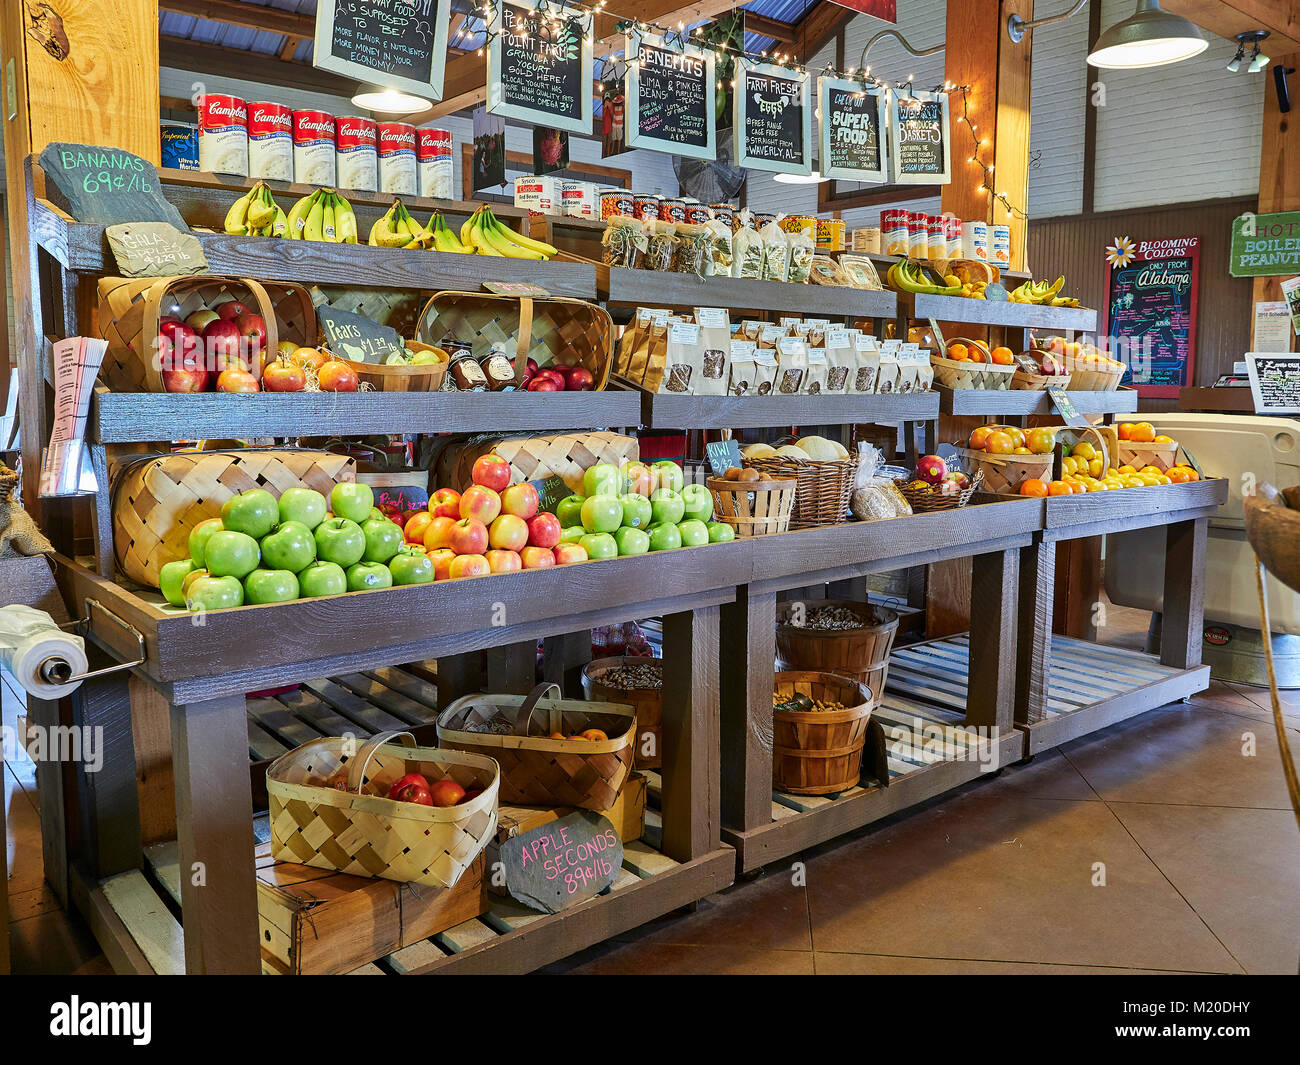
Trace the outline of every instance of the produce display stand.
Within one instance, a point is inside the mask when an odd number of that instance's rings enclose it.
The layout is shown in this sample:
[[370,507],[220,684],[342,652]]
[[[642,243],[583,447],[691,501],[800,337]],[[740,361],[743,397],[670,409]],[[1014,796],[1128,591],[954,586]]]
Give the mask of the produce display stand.
[[[1055,414],[1055,406],[1046,390],[1013,390],[951,389],[935,383],[940,412],[947,415],[962,416],[1006,417],[1049,416]],[[1078,413],[1086,415],[1132,414],[1137,411],[1138,395],[1133,388],[1122,388],[1112,391],[1068,391],[1067,395]]]
[[939,397],[933,392],[875,395],[810,395],[754,397],[673,395],[645,393],[641,395],[640,423],[649,428],[683,429],[748,428],[794,425],[800,426],[848,424],[877,421],[933,421],[939,414]]

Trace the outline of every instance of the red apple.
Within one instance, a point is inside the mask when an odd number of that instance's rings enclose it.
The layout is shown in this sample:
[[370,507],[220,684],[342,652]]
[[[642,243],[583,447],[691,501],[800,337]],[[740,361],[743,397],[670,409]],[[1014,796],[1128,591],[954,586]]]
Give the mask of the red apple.
[[503,491],[510,483],[511,472],[509,463],[497,454],[486,454],[479,457],[472,466],[471,477],[473,484],[485,487],[497,492]]
[[525,371],[526,375],[531,377],[539,372],[539,366],[537,362],[534,358],[530,357],[526,359],[526,366]]
[[551,549],[529,545],[520,552],[523,569],[530,569],[547,568],[555,565],[555,555]]
[[529,535],[529,542],[532,546],[548,550],[556,546],[560,541],[562,529],[559,519],[555,515],[548,512],[541,512],[528,521]]
[[161,375],[164,391],[171,393],[194,393],[206,391],[209,383],[209,375],[207,371],[202,369],[189,370],[185,369],[162,370]]
[[182,358],[198,346],[198,337],[194,329],[187,324],[174,317],[170,317],[160,320],[159,334],[166,337],[171,343],[174,349],[182,354]]
[[623,494],[635,494],[649,497],[657,487],[655,471],[647,464],[640,462],[631,462],[622,468]]
[[584,367],[576,366],[570,368],[566,378],[566,390],[581,391],[591,390],[594,386],[594,377],[591,372]]
[[435,580],[445,580],[449,578],[450,565],[458,556],[448,547],[425,552],[434,566]]
[[267,364],[262,374],[262,384],[265,391],[278,392],[293,392],[302,391],[306,386],[306,376],[300,366],[277,359]]
[[318,383],[322,391],[341,392],[356,392],[359,385],[359,379],[355,370],[346,362],[336,359],[332,359],[323,363],[317,370]]
[[487,559],[481,554],[458,554],[451,562],[448,568],[448,578],[453,579],[485,575],[491,572],[490,566]]
[[259,351],[265,348],[268,339],[266,324],[262,316],[254,313],[245,313],[240,315],[234,320],[240,335],[248,341],[250,349],[254,351]]
[[508,487],[501,493],[503,514],[515,515],[526,521],[532,518],[537,512],[539,504],[539,498],[536,490],[530,483],[522,482]]
[[251,313],[247,305],[240,301],[234,299],[218,303],[214,309],[219,317],[225,320],[234,321],[242,315]]
[[432,516],[424,532],[423,542],[427,550],[431,551],[451,546],[451,535],[458,519],[443,515]]
[[209,366],[219,370],[239,366],[246,369],[247,365],[241,357],[241,337],[238,329],[233,321],[218,318],[209,322],[203,331],[202,336]]
[[448,546],[459,555],[482,555],[489,545],[488,528],[480,521],[470,516],[455,523],[450,533]]
[[556,565],[566,565],[590,560],[587,551],[579,543],[562,543],[553,548],[553,553]]
[[501,512],[501,498],[495,490],[479,485],[471,485],[460,498],[460,517],[476,519],[485,525],[490,525]]
[[528,544],[529,536],[529,526],[523,518],[510,514],[501,514],[489,526],[489,544],[493,549],[509,551],[518,551]]
[[404,540],[408,543],[413,543],[423,545],[425,533],[433,520],[433,515],[426,510],[413,512],[410,517],[406,519],[403,525],[404,533]]
[[527,390],[534,392],[554,392],[561,391],[562,387],[556,383],[552,377],[548,376],[546,377],[536,376],[527,384]]
[[215,312],[207,309],[203,309],[194,312],[185,319],[185,324],[189,325],[196,335],[201,335],[206,327],[210,322],[219,318]]
[[230,368],[222,371],[217,378],[216,387],[217,392],[234,393],[252,393],[261,391],[257,381],[247,370],[237,368]]
[[520,555],[514,550],[493,549],[488,551],[485,555],[492,573],[516,572],[522,569],[522,563]]
[[440,488],[432,495],[428,509],[433,516],[446,516],[455,519],[460,518],[460,493],[453,489],[447,488]]
[[948,472],[946,462],[940,457],[936,455],[926,455],[918,461],[916,469],[916,477],[929,484],[936,485],[944,480]]

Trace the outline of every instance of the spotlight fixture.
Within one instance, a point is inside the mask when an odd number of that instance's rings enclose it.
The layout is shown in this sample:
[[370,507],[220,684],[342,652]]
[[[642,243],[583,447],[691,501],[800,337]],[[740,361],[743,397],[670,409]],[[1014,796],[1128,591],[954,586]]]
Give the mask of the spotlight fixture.
[[1233,58],[1227,63],[1226,69],[1231,72],[1238,72],[1245,57],[1244,45],[1239,43],[1238,48]]
[[416,95],[385,87],[369,87],[359,86],[351,101],[354,106],[382,114],[403,115],[413,114],[426,110],[432,106],[432,101]]
[[1252,47],[1250,58],[1246,67],[1247,73],[1258,73],[1267,67],[1270,60],[1268,56],[1263,54],[1260,49],[1261,42],[1269,36],[1269,31],[1260,29],[1245,32],[1235,35],[1238,46],[1237,51],[1233,58],[1227,65],[1228,70],[1234,72],[1239,71],[1246,56],[1247,45]]

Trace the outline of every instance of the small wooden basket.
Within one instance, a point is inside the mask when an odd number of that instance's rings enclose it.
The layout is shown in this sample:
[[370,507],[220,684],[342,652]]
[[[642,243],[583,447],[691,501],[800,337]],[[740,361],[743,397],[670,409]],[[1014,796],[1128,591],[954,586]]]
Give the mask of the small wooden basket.
[[1011,389],[1017,390],[1043,391],[1049,387],[1058,388],[1070,388],[1071,374],[1050,375],[1030,373],[1017,367],[1012,378]]
[[1112,367],[1107,364],[1098,367],[1082,362],[1079,358],[1067,359],[1067,365],[1070,370],[1070,382],[1067,390],[1076,391],[1114,391],[1118,389],[1127,367],[1123,365]]
[[433,461],[437,484],[462,491],[472,483],[472,470],[476,459],[487,454],[496,454],[511,465],[511,483],[540,480],[552,475],[560,476],[575,493],[583,494],[584,471],[596,463],[608,463],[617,467],[639,460],[639,443],[635,437],[603,430],[541,436],[525,434],[504,437],[494,434],[449,439]]
[[1018,494],[1020,486],[1024,481],[1031,479],[1050,479],[1054,458],[1053,454],[1005,455],[988,453],[967,448],[957,448],[972,475],[972,480],[977,476],[981,478],[984,491],[999,494]]
[[1082,427],[1066,427],[1058,431],[1057,437],[1058,443],[1062,441],[1062,437],[1072,438],[1075,445],[1086,437],[1101,454],[1103,471],[1118,463],[1116,459],[1119,441],[1113,427],[1105,425]]
[[[604,812],[613,806],[632,766],[636,729],[636,710],[629,704],[562,699],[557,684],[540,684],[526,696],[502,694],[474,694],[453,701],[437,720],[439,746],[493,756],[501,765],[501,801],[529,805],[570,806]],[[590,728],[600,729],[610,738],[596,741],[550,738],[550,733],[575,734]],[[536,710],[542,709],[546,724],[535,729],[530,727]],[[470,726],[486,728],[506,726],[507,732],[475,731]]]
[[959,343],[983,353],[984,361],[956,360],[932,353],[930,359],[936,381],[952,390],[1006,390],[1010,388],[1015,369],[1014,365],[1005,366],[991,362],[991,350],[985,342],[957,336],[948,340],[944,350]]
[[923,490],[910,487],[912,481],[907,478],[897,478],[895,484],[915,513],[945,511],[965,506],[983,482],[983,472],[977,469],[968,479],[968,487],[962,490],[944,491],[941,486],[928,486]]
[[[776,643],[778,669],[831,672],[855,679],[870,690],[872,707],[878,706],[883,693],[890,655],[900,620],[897,612],[865,602],[845,600],[791,600],[780,605],[777,612]],[[844,609],[858,616],[862,626],[849,629],[817,629],[792,623],[794,618],[827,607]]]
[[407,341],[406,346],[415,351],[434,351],[440,356],[437,363],[418,365],[388,365],[345,360],[356,372],[360,383],[368,383],[379,392],[426,392],[439,390],[449,365],[449,356],[441,348],[416,341]]
[[1168,443],[1142,442],[1118,440],[1115,459],[1117,465],[1129,465],[1138,470],[1148,466],[1152,466],[1164,472],[1174,466],[1178,460],[1179,446],[1177,442]]
[[819,712],[773,710],[773,789],[791,794],[818,795],[844,792],[858,783],[868,723],[873,707],[872,693],[858,682],[832,673],[807,671],[790,671],[775,673],[775,694],[783,701],[797,692],[818,700],[843,703],[846,710]]
[[758,470],[764,481],[796,479],[797,483],[793,510],[789,525],[793,530],[842,523],[846,519],[858,463],[856,454],[847,459],[818,461],[784,457],[773,457],[744,460],[744,466]]
[[[639,656],[612,656],[593,660],[582,669],[582,684],[585,696],[590,702],[630,704],[636,710],[635,768],[640,769],[659,768],[662,764],[661,731],[662,709],[662,689],[625,689],[606,684],[603,679],[614,670],[625,666],[648,665],[659,670],[662,677],[662,659]],[[648,748],[654,753],[645,753]]]
[[[444,888],[452,887],[494,836],[497,822],[498,766],[490,757],[416,746],[409,732],[381,732],[348,757],[355,741],[342,736],[311,740],[276,759],[266,770],[272,852],[276,859],[355,875]],[[408,772],[420,772],[432,783],[450,778],[467,790],[481,788],[481,793],[452,807],[434,807],[386,798],[389,787]],[[367,783],[382,794],[364,794],[362,789]]]
[[798,487],[798,478],[775,478],[746,482],[730,481],[720,477],[709,477],[705,482],[714,499],[714,518],[731,526],[738,539],[788,531]]

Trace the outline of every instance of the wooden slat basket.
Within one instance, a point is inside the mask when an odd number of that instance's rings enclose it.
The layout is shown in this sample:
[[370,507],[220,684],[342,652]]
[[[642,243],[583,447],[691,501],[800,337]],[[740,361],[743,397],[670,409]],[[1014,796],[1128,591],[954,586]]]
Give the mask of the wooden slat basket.
[[223,502],[242,491],[263,487],[278,498],[286,489],[305,485],[328,496],[335,483],[356,480],[356,463],[348,456],[321,451],[284,449],[246,449],[230,451],[190,451],[143,457],[134,456],[113,469],[112,485],[115,557],[123,574],[135,582],[157,588],[162,565],[189,557],[188,538],[195,526],[207,519],[220,516]]
[[1005,454],[992,454],[968,448],[957,448],[973,478],[978,475],[982,478],[982,491],[999,494],[1017,494],[1021,485],[1025,480],[1036,479],[1048,480],[1052,471],[1054,455],[1050,454],[1031,454],[1027,455]]
[[937,512],[960,508],[966,505],[983,483],[983,472],[977,469],[968,479],[968,487],[961,490],[955,490],[949,481],[936,485],[927,485],[924,489],[912,487],[913,481],[907,478],[899,478],[895,480],[895,485],[906,500],[914,513]]
[[[378,733],[358,749],[351,737],[327,737],[307,742],[275,760],[266,771],[272,854],[278,860],[362,876],[443,888],[453,887],[496,833],[499,769],[494,759],[478,754],[418,747],[409,732]],[[451,778],[467,790],[481,789],[480,793],[452,807],[434,807],[386,798],[393,783],[409,772],[421,772],[431,784]],[[364,793],[367,786],[380,794]]]
[[[830,672],[845,675],[868,688],[872,707],[879,705],[886,681],[889,658],[899,625],[899,616],[894,611],[865,602],[845,600],[791,600],[780,605],[777,612],[776,645],[778,670]],[[861,622],[860,627],[844,629],[819,629],[794,622],[801,617],[806,620],[811,613],[824,608],[836,608],[853,613]]]
[[798,488],[798,478],[775,478],[745,482],[731,481],[718,477],[709,477],[705,484],[713,495],[715,520],[731,525],[738,539],[788,531]]
[[1126,370],[1124,365],[1113,366],[1107,362],[1099,365],[1077,358],[1067,359],[1067,366],[1070,370],[1070,382],[1067,388],[1073,391],[1114,391],[1118,389]]
[[1127,464],[1139,470],[1147,466],[1152,466],[1164,472],[1176,464],[1179,456],[1179,446],[1177,442],[1163,443],[1117,440],[1115,460],[1117,466]]
[[745,459],[743,466],[756,469],[765,480],[795,479],[797,483],[793,513],[789,524],[792,529],[808,528],[840,523],[846,519],[858,463],[857,454],[852,454],[849,459],[819,461],[785,457]]
[[583,493],[583,471],[598,463],[609,463],[616,466],[639,460],[639,445],[636,438],[608,431],[598,431],[544,436],[521,435],[506,437],[491,435],[449,440],[438,454],[436,461],[436,484],[462,491],[469,486],[474,462],[484,454],[496,454],[507,461],[511,468],[511,483],[543,479],[552,475],[560,476],[575,493]]
[[[593,702],[630,704],[636,711],[635,768],[652,769],[662,766],[661,731],[662,709],[662,660],[638,656],[611,656],[593,660],[582,669],[582,683],[585,697]],[[648,666],[660,672],[661,688],[627,689],[610,685],[604,681],[612,671],[625,666]]]
[[[540,684],[528,696],[501,694],[469,695],[456,700],[437,718],[439,747],[491,755],[501,766],[501,800],[506,803],[570,806],[603,812],[613,806],[631,768],[636,730],[636,710],[629,704],[562,699],[557,684]],[[607,740],[552,739],[553,732],[569,736],[594,728],[605,732]]]
[[[930,360],[936,382],[954,390],[1007,390],[1011,387],[1015,371],[1015,365],[1002,365],[989,362],[959,361],[931,354]],[[984,348],[977,342],[963,340],[969,346]]]
[[842,792],[856,785],[860,776],[862,754],[873,703],[872,695],[861,683],[832,673],[813,671],[785,671],[774,674],[776,701],[784,701],[797,692],[823,702],[841,702],[846,709],[825,712],[773,710],[773,789],[791,794],[820,795]]

